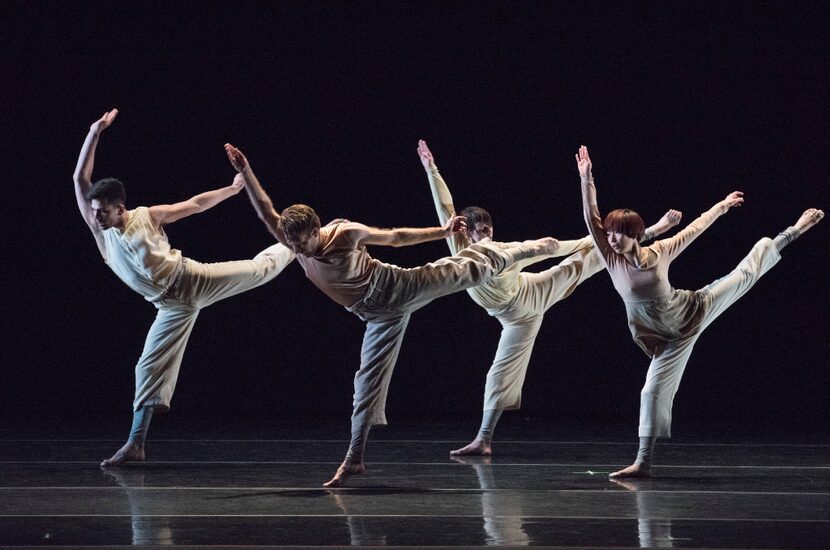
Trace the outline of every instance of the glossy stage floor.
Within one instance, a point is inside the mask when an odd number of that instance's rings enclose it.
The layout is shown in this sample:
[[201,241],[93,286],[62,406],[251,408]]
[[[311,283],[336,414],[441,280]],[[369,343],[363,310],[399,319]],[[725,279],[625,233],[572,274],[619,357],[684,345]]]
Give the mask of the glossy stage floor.
[[607,473],[630,462],[637,448],[630,427],[593,427],[568,431],[536,421],[506,415],[498,429],[493,458],[450,460],[448,450],[465,443],[476,422],[401,422],[373,431],[367,452],[368,473],[352,479],[346,488],[328,491],[320,486],[333,472],[346,448],[344,419],[252,429],[242,420],[192,428],[183,420],[153,422],[146,462],[103,471],[97,464],[120,444],[121,427],[103,427],[94,420],[61,427],[5,427],[0,435],[0,546],[125,546],[134,545],[328,547],[468,547],[505,546],[628,548],[830,548],[830,442],[826,433],[778,436],[774,433],[748,435],[741,429],[688,433],[658,445],[654,479],[611,483]]

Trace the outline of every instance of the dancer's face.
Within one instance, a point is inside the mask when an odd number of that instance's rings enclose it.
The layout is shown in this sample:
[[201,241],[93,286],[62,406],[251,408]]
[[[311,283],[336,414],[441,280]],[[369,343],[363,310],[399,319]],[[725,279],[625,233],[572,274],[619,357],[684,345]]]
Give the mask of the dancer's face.
[[493,239],[493,227],[489,224],[485,222],[477,222],[472,230],[468,230],[468,235],[470,239],[473,243],[477,243],[486,238]]
[[611,248],[618,254],[626,254],[633,251],[637,241],[633,238],[619,232],[613,231],[607,231],[606,233],[608,242]]
[[107,201],[102,201],[98,199],[91,199],[90,206],[94,215],[97,225],[100,230],[106,230],[116,226],[120,226],[126,207],[122,204],[114,205]]
[[319,247],[320,237],[320,232],[319,228],[315,228],[300,235],[294,238],[286,236],[286,243],[291,250],[306,257],[310,257],[314,255]]

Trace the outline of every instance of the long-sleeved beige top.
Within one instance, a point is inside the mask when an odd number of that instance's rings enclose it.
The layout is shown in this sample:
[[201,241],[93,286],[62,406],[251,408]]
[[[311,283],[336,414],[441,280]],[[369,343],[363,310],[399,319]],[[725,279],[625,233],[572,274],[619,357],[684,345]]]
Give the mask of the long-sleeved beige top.
[[686,247],[727,210],[727,206],[720,202],[702,214],[685,228],[670,238],[659,240],[644,248],[647,253],[647,260],[643,265],[635,266],[628,262],[624,256],[613,251],[607,241],[607,237],[598,209],[594,179],[582,179],[583,214],[594,244],[603,257],[615,288],[625,302],[642,302],[669,295],[672,290],[668,277],[669,265]]
[[182,256],[179,250],[171,248],[163,228],[155,225],[147,207],[139,207],[128,212],[127,221],[123,229],[113,227],[102,232],[104,246],[106,251],[106,263],[125,284],[151,302],[155,302],[163,298],[168,288],[172,285],[179,273],[182,263]]
[[[591,236],[576,240],[560,241],[560,246],[555,254],[538,256],[518,261],[487,282],[466,290],[472,299],[494,317],[507,310],[519,292],[521,283],[520,272],[527,266],[555,257],[566,256],[587,247],[591,246]],[[439,171],[436,169],[426,170],[439,221],[443,225],[455,211],[451,194]],[[453,256],[471,244],[470,240],[462,233],[455,233],[446,239],[450,250]],[[504,248],[519,246],[520,242],[493,242],[494,245]]]

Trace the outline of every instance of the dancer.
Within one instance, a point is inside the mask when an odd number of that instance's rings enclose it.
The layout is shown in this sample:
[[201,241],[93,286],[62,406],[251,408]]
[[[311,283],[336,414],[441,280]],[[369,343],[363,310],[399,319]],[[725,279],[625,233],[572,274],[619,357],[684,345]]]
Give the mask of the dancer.
[[789,227],[773,239],[762,237],[732,272],[697,291],[679,290],[672,288],[668,280],[668,270],[671,263],[684,249],[719,217],[744,202],[743,193],[735,190],[674,236],[654,243],[648,247],[641,247],[638,240],[643,231],[643,221],[636,212],[626,209],[613,210],[602,221],[597,204],[591,161],[586,147],[582,146],[576,156],[577,165],[581,180],[584,216],[595,245],[603,257],[615,288],[625,303],[629,326],[634,340],[652,358],[641,394],[639,431],[640,445],[635,462],[628,467],[610,474],[612,478],[649,477],[656,439],[660,437],[670,437],[672,403],[695,342],[708,325],[749,290],[762,275],[780,260],[780,251],[823,218],[823,211],[812,208],[805,211],[793,226]]
[[[472,455],[491,455],[495,427],[503,411],[519,409],[521,404],[521,393],[532,350],[546,311],[556,303],[570,295],[583,281],[604,268],[601,258],[593,249],[591,237],[587,236],[579,240],[559,241],[559,248],[553,255],[537,256],[517,262],[487,282],[467,290],[473,300],[499,321],[503,328],[494,360],[487,374],[482,421],[478,434],[468,445],[450,452],[451,456]],[[446,240],[453,255],[474,243],[489,242],[493,237],[493,226],[490,214],[480,207],[468,207],[460,212],[466,219],[467,231],[454,234]],[[432,154],[425,141],[419,140],[418,153],[427,175],[440,222],[445,223],[455,210],[450,192],[438,170]],[[658,223],[646,230],[645,240],[663,233],[679,223],[681,214],[674,210],[669,210]],[[570,255],[559,264],[539,273],[523,273],[522,268],[552,257]],[[492,243],[497,246],[517,246],[521,243]]]
[[330,487],[340,486],[348,477],[365,471],[363,455],[370,428],[375,425],[386,425],[385,404],[391,376],[411,313],[437,298],[484,282],[519,260],[537,255],[554,253],[559,243],[550,237],[511,247],[498,247],[488,244],[472,245],[455,256],[444,258],[420,267],[405,269],[373,259],[366,250],[367,245],[404,246],[441,239],[465,229],[464,217],[451,215],[442,227],[379,229],[352,222],[340,223],[321,230],[317,214],[307,205],[293,205],[278,213],[240,150],[226,143],[229,160],[245,179],[247,192],[258,215],[276,238],[294,251],[308,278],[331,298],[367,323],[361,354],[361,365],[355,376],[351,439],[348,453],[332,479],[323,485]]
[[294,257],[292,252],[280,244],[269,247],[250,260],[205,264],[183,257],[179,250],[171,248],[163,226],[209,209],[240,192],[245,180],[237,174],[232,185],[203,193],[179,203],[127,209],[124,185],[116,178],[105,178],[91,183],[95,152],[101,134],[116,118],[119,110],[113,109],[92,124],[82,148],[74,174],[75,194],[81,215],[91,231],[104,261],[125,284],[141,295],[159,310],[150,329],[141,355],[135,368],[135,390],[133,423],[127,442],[111,457],[102,462],[100,466],[114,466],[129,461],[142,461],[145,457],[144,443],[153,412],[168,412],[187,342],[200,310],[215,302],[261,285],[277,276]]

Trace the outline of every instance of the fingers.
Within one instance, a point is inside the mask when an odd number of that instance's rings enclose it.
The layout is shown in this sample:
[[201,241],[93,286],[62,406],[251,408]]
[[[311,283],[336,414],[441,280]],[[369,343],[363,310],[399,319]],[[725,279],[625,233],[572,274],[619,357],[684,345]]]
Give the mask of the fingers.
[[728,195],[725,200],[727,203],[728,207],[732,207],[739,206],[744,202],[744,196],[743,198],[744,193],[740,191],[734,191]]
[[226,143],[224,147],[225,149],[226,154],[230,162],[235,165],[236,164],[234,156],[233,146],[230,146],[232,145]]
[[228,159],[235,169],[242,170],[245,165],[245,158],[241,151],[230,143],[226,143],[224,146]]
[[589,164],[591,162],[588,154],[588,150],[586,146],[582,145],[579,148],[578,152],[575,157],[578,165]]
[[418,143],[417,151],[419,155],[422,159],[433,160],[432,155],[425,140],[421,139]]

